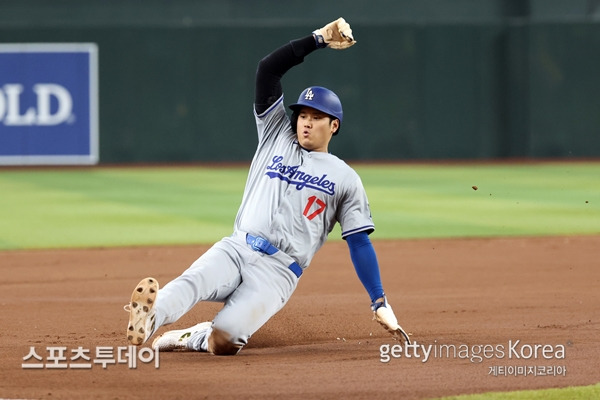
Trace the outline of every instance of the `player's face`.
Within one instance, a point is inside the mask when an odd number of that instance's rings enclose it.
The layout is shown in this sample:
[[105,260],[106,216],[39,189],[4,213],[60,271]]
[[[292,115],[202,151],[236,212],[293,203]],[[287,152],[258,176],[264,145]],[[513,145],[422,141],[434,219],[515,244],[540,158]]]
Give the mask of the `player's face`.
[[323,152],[328,152],[328,144],[333,134],[339,128],[339,120],[333,119],[328,115],[315,109],[308,107],[304,107],[299,111],[297,123],[297,138],[300,145],[307,150]]

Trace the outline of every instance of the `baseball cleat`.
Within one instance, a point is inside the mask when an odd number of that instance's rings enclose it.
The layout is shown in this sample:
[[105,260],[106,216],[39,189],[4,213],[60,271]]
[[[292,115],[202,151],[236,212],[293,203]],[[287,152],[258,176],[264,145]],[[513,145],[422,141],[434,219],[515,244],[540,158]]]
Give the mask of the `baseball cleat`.
[[192,351],[194,350],[187,347],[188,343],[191,337],[198,332],[208,331],[212,324],[211,320],[206,322],[203,322],[186,329],[167,331],[155,339],[152,344],[152,348],[161,352],[178,351]]
[[127,337],[130,343],[138,346],[144,344],[153,333],[155,329],[155,314],[154,305],[159,288],[159,285],[156,279],[149,277],[142,280],[136,287],[132,294],[130,303],[123,308],[130,313],[127,333]]

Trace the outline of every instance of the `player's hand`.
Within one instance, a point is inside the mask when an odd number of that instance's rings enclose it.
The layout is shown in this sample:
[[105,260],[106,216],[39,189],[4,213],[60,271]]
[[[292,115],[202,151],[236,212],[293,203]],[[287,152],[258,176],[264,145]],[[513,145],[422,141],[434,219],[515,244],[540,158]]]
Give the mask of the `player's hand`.
[[411,343],[408,335],[398,323],[397,319],[391,307],[387,302],[386,298],[384,297],[375,301],[371,306],[374,314],[373,319],[379,323],[389,332],[395,337],[400,340],[403,340],[409,344]]
[[348,48],[356,43],[353,36],[351,26],[341,17],[336,20],[326,25],[322,28],[313,31],[319,47],[329,47],[336,50]]

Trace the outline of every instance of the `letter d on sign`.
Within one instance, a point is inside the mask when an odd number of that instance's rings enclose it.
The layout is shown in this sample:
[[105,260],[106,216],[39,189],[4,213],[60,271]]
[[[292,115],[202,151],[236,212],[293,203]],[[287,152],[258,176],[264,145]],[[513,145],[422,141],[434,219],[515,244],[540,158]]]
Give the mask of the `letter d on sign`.
[[[57,125],[68,120],[71,114],[73,104],[71,95],[65,87],[55,84],[37,84],[32,87],[37,96],[37,109],[38,113],[37,118],[37,125]],[[51,96],[54,96],[58,102],[58,108],[55,114],[51,114]]]

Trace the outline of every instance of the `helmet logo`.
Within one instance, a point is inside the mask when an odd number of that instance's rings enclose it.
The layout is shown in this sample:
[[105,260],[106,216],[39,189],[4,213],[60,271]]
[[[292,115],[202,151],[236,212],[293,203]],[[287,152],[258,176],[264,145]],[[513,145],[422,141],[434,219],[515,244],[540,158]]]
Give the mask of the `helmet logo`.
[[312,100],[314,96],[313,91],[312,93],[312,89],[308,89],[307,93],[305,95],[305,99],[308,100]]

